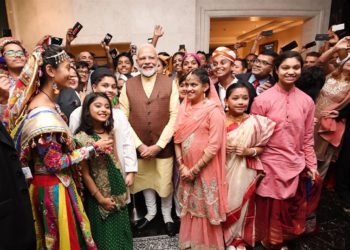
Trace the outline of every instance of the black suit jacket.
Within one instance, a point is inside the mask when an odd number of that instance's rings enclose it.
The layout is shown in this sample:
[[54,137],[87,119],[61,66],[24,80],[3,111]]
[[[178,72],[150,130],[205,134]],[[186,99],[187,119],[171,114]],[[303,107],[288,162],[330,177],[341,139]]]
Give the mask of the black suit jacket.
[[81,106],[81,102],[74,89],[70,88],[66,88],[61,90],[56,100],[57,103],[60,107],[61,111],[65,114],[69,121],[70,114],[78,107]]
[[[238,80],[238,82],[242,82],[249,83],[249,80],[252,74],[253,73],[246,73],[244,74],[240,74],[236,75],[236,77]],[[268,77],[268,79],[272,85],[274,85],[276,81],[275,80],[270,74]]]
[[[250,108],[254,98],[256,97],[256,91],[253,86],[253,85],[248,83],[248,81],[245,82],[249,84],[246,84],[249,90],[250,103],[249,103],[248,107],[248,111],[250,111]],[[217,95],[218,93],[218,95],[220,99],[219,88],[219,82],[216,82],[214,85]],[[240,82],[240,80],[237,81]]]
[[14,146],[12,139],[7,132],[0,121],[0,250],[31,250],[36,248],[34,223],[29,195],[27,185],[21,169],[22,166],[19,160],[19,156]]

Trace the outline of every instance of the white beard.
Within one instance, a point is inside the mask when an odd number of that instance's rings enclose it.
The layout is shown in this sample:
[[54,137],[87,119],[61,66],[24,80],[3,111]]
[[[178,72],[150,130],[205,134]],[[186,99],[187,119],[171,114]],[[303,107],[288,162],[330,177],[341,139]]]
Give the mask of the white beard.
[[154,75],[157,71],[155,67],[151,70],[143,70],[141,67],[139,70],[142,75],[146,77],[150,77]]

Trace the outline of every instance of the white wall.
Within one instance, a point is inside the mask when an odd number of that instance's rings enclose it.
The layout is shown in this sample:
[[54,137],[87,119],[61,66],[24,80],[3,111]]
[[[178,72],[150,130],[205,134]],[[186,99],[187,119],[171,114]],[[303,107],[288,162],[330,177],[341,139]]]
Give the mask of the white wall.
[[160,39],[157,47],[159,51],[164,51],[175,52],[178,48],[178,44],[186,44],[189,50],[194,50],[195,12],[195,0],[133,0],[129,1],[121,0],[105,0],[97,1],[73,0],[73,14],[84,26],[84,30],[82,30],[77,42],[82,43],[92,43],[101,40],[107,32],[114,34],[113,42],[130,42],[139,45],[147,42],[147,38],[152,37],[154,25],[159,24],[163,26],[165,32],[164,36]]
[[314,19],[304,32],[307,42],[312,34],[326,31],[330,13],[331,0],[295,0],[291,1],[287,0],[76,0],[75,0],[6,0],[10,26],[16,36],[22,40],[27,48],[32,49],[39,38],[46,34],[52,34],[56,36],[64,37],[66,30],[78,21],[85,25],[75,42],[81,44],[94,44],[99,43],[107,32],[114,35],[112,42],[130,42],[139,45],[147,42],[147,38],[152,37],[153,28],[155,24],[160,24],[164,27],[165,35],[160,39],[157,47],[159,51],[175,52],[180,44],[185,44],[188,51],[203,50],[208,51],[209,45],[210,17],[241,16],[284,16],[307,15]]
[[178,44],[185,44],[189,51],[194,50],[195,40],[195,0],[132,0],[128,1],[122,0],[47,0],[43,1],[37,0],[7,0],[12,12],[10,25],[17,37],[23,40],[26,47],[33,48],[36,41],[45,34],[53,34],[57,36],[63,37],[67,29],[73,26],[77,20],[84,26],[75,42],[73,43],[86,44],[90,44],[99,43],[108,31],[114,36],[112,42],[130,42],[139,45],[146,43],[148,38],[152,37],[154,25],[161,24],[164,28],[165,33],[163,37],[159,39],[157,49],[160,51],[167,51],[172,53],[178,50]]
[[69,26],[73,24],[72,0],[62,0],[58,1],[48,0],[6,0],[6,5],[8,13],[9,25],[12,30],[15,37],[21,40],[26,48],[30,51],[34,48],[39,39],[45,35],[49,34],[58,37],[65,37],[65,34]]

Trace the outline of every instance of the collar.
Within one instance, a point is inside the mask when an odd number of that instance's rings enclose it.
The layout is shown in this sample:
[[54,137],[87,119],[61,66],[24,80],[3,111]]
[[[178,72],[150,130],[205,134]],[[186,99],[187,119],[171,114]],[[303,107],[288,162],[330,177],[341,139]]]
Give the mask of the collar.
[[156,72],[153,76],[149,77],[147,77],[141,74],[141,76],[142,82],[146,83],[151,82],[155,82],[157,75],[157,74]]
[[233,84],[235,83],[236,79],[235,77],[232,82],[228,85],[226,89],[223,87],[219,81],[218,83],[218,87],[225,90],[225,92],[227,88]]
[[274,86],[278,92],[282,93],[280,94],[288,95],[294,93],[296,91],[296,87],[294,86],[288,91],[285,90],[280,86],[279,85],[277,82]]

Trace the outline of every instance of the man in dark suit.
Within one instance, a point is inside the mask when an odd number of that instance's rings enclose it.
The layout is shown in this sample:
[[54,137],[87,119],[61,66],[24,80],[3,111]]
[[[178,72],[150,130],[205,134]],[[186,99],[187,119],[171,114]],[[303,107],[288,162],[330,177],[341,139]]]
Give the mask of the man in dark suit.
[[75,90],[71,88],[64,88],[66,89],[62,89],[56,99],[57,104],[59,105],[61,110],[66,116],[69,121],[69,119],[71,114],[76,108],[81,106],[81,102],[80,98]]
[[260,54],[254,62],[252,67],[252,71],[249,73],[235,75],[239,82],[250,83],[255,89],[258,96],[260,94],[271,87],[275,84],[275,80],[272,76],[273,66],[273,61],[277,56],[276,52],[266,51]]
[[0,121],[0,250],[31,250],[36,248],[34,223],[29,195],[27,186],[21,167],[18,154],[15,148],[12,140]]

